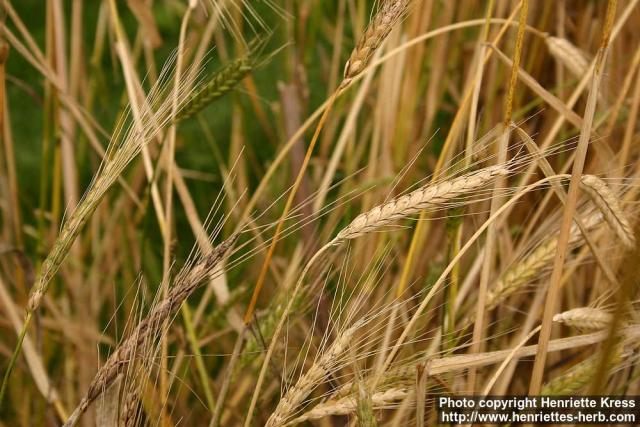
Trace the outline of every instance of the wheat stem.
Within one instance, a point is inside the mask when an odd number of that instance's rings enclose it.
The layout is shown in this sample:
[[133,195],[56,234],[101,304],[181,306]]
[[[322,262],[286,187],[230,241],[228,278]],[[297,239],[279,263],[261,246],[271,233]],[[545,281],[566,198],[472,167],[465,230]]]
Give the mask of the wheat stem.
[[568,246],[573,217],[576,210],[580,187],[580,182],[586,158],[597,103],[599,87],[602,76],[617,4],[617,0],[609,0],[607,12],[607,17],[603,33],[602,41],[596,61],[591,85],[584,114],[584,125],[581,130],[573,164],[573,169],[558,241],[558,246],[548,290],[544,313],[542,320],[542,327],[539,337],[539,347],[534,364],[529,391],[530,396],[539,394],[542,382],[546,360],[546,352],[551,333],[552,319],[558,299],[563,268]]

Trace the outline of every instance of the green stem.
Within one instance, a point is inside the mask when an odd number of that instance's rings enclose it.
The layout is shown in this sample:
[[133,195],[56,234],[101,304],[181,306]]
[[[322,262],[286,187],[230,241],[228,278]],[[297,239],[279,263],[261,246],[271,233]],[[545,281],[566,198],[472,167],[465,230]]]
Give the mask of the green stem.
[[2,405],[11,374],[15,366],[17,360],[21,352],[23,342],[27,332],[28,327],[30,323],[32,316],[32,312],[27,312],[24,324],[20,333],[18,337],[18,341],[15,348],[4,376],[2,386],[0,390],[0,409]]
[[198,340],[192,320],[192,314],[189,305],[185,302],[181,307],[184,324],[187,334],[187,338],[192,349],[194,356],[199,377],[203,387],[207,403],[211,412],[215,409],[215,404],[212,392],[209,384],[205,366],[202,357]]

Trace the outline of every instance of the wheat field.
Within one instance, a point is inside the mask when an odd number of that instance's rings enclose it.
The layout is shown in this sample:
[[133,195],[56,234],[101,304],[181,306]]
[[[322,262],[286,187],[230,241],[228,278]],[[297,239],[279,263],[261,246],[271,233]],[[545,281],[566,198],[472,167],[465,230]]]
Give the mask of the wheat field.
[[640,193],[640,9],[638,0],[303,0],[0,0],[0,426],[429,426],[438,424],[437,396],[535,396],[640,395],[640,248],[637,242]]

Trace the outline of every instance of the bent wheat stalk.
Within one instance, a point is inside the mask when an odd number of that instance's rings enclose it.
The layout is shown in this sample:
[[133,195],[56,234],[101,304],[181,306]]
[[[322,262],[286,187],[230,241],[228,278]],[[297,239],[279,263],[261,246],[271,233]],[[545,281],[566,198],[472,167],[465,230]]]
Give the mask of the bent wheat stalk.
[[176,278],[176,284],[171,288],[167,297],[163,300],[141,321],[130,335],[111,355],[106,362],[98,371],[81,401],[63,427],[73,427],[91,403],[102,393],[137,355],[139,349],[161,334],[163,325],[175,314],[182,304],[215,270],[235,243],[237,235],[234,235],[219,245],[210,253],[201,258],[194,266],[183,271]]

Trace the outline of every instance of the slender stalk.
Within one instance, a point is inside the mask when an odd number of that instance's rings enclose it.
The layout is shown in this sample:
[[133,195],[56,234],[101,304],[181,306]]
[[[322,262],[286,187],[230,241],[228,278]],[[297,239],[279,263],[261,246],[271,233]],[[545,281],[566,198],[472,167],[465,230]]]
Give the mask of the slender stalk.
[[318,140],[319,135],[328,117],[330,111],[342,87],[333,93],[316,128],[315,132],[307,150],[298,174],[290,191],[283,210],[278,222],[268,250],[262,265],[259,276],[253,291],[251,299],[244,316],[245,329],[252,320],[258,298],[263,287],[271,260],[272,258],[286,218],[293,205],[298,190],[301,184],[315,146]]
[[597,56],[590,90],[585,109],[584,122],[580,135],[576,151],[570,183],[559,235],[556,255],[550,280],[538,343],[538,349],[533,368],[529,391],[529,395],[538,395],[542,385],[548,345],[551,335],[553,316],[556,310],[564,264],[568,250],[569,236],[580,191],[580,182],[590,141],[592,125],[597,103],[600,84],[603,72],[617,6],[617,0],[609,0],[601,44]]
[[[480,352],[484,333],[484,317],[489,281],[493,268],[497,234],[496,225],[492,224],[488,229],[487,233],[483,263],[476,307],[476,313],[471,344],[469,352],[472,354]],[[505,105],[505,116],[503,124],[503,133],[499,141],[497,163],[501,164],[506,161],[508,145],[511,133],[510,126],[513,108],[513,102],[524,38],[525,28],[528,11],[528,0],[522,0],[520,4],[520,15],[514,57]],[[495,213],[502,203],[502,198],[499,194],[500,189],[505,186],[506,180],[502,178],[495,181],[493,194],[491,199],[490,214]],[[475,390],[476,376],[476,368],[471,368],[469,372],[468,383],[469,390]]]
[[[166,228],[163,243],[163,266],[162,297],[167,298],[169,291],[170,276],[173,253],[172,249],[173,199],[173,180],[175,161],[176,126],[173,122],[168,131],[165,162],[166,173],[165,202],[165,222]],[[179,95],[177,89],[180,85],[183,70],[186,30],[193,10],[198,2],[190,1],[181,23],[175,74],[174,79],[174,86],[171,116],[174,122],[179,106]],[[163,425],[167,425],[165,413],[169,396],[169,385],[167,376],[168,368],[168,337],[164,333],[161,343],[159,394],[163,400],[162,409],[162,415]],[[189,311],[186,307],[182,313],[187,313],[184,317],[188,326]],[[211,408],[214,403],[209,391],[207,396]],[[203,386],[207,391],[207,383],[203,382]]]

